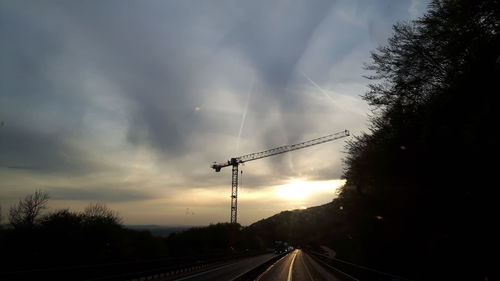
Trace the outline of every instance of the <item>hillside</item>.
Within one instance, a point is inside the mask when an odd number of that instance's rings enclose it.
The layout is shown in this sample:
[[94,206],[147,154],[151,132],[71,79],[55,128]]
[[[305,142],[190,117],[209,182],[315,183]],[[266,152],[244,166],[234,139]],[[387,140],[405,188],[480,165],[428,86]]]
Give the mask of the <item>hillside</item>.
[[287,241],[293,245],[297,246],[309,244],[324,243],[335,233],[341,230],[336,228],[336,215],[340,209],[334,201],[320,206],[311,207],[306,209],[300,210],[284,211],[265,219],[256,222],[244,229],[250,235],[254,235],[265,241],[275,241],[273,240]]

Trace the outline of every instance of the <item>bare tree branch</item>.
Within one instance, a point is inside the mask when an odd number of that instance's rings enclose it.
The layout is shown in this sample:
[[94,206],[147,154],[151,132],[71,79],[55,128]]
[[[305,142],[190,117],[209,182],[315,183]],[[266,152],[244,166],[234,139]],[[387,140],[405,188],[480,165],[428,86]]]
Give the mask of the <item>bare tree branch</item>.
[[92,203],[87,206],[84,210],[84,214],[85,218],[89,221],[96,222],[102,222],[114,224],[121,224],[122,220],[118,212],[110,209],[103,203],[98,202],[96,203]]
[[47,204],[49,197],[48,193],[40,190],[36,190],[33,194],[28,195],[23,199],[19,200],[18,204],[10,208],[9,213],[9,222],[13,227],[18,228],[32,228],[39,217],[42,211],[47,208]]

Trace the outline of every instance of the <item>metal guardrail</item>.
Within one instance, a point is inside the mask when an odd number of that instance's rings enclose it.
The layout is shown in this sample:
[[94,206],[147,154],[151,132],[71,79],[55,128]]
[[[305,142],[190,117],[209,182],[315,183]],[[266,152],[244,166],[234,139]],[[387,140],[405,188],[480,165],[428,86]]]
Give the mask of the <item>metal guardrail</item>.
[[342,276],[345,280],[350,281],[411,281],[410,279],[367,267],[365,266],[359,265],[339,259],[335,258],[333,259],[319,253],[310,251],[307,251],[308,254],[327,268],[333,271]]
[[196,256],[176,258],[164,258],[144,260],[121,262],[75,266],[45,268],[41,268],[26,270],[8,271],[4,270],[0,271],[0,280],[10,280],[8,281],[37,279],[46,280],[104,281],[144,280],[176,276],[203,269],[224,262],[241,258],[261,254],[264,252],[242,252],[229,255],[213,256]]
[[236,278],[231,281],[251,281],[255,280],[272,265],[290,253],[291,252],[284,252],[286,253],[279,254],[260,265],[248,271]]
[[89,279],[85,281],[122,281],[124,280],[129,281],[133,281],[152,280],[160,278],[175,277],[181,276],[192,272],[213,266],[221,262],[221,261],[207,261],[203,262],[198,262],[193,264],[168,267],[163,267],[141,271],[131,272],[123,274],[119,274]]

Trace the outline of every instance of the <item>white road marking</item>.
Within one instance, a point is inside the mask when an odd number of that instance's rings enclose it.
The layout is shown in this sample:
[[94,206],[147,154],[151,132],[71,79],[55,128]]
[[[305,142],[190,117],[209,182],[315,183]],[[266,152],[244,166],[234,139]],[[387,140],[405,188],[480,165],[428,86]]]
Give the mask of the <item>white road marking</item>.
[[294,261],[298,253],[298,252],[296,249],[295,252],[291,262],[289,270],[288,275],[287,281],[292,281],[292,272]]
[[259,281],[261,277],[265,275],[268,271],[270,271],[272,267],[273,267],[282,260],[288,256],[286,255],[284,256],[274,263],[265,271],[256,278],[255,281]]

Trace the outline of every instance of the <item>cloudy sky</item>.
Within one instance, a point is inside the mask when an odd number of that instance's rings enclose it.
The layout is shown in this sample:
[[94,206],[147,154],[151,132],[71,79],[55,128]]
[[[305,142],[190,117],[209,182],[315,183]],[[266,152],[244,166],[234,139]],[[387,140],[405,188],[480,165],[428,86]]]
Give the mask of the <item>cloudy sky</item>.
[[[320,0],[310,1],[279,0],[245,1],[118,0],[114,1],[38,1],[0,0],[0,204],[4,213],[15,201],[39,188],[51,195],[50,208],[80,210],[90,202],[103,202],[121,213],[126,224],[166,224],[199,225],[228,221],[230,212],[230,167],[216,174],[209,166],[214,161],[225,161],[232,157],[319,137],[347,129],[356,135],[367,128],[369,107],[358,97],[366,91],[363,63],[369,62],[369,53],[386,41],[395,22],[415,19],[425,11],[427,1]],[[346,138],[302,150],[247,163],[243,167],[242,186],[239,195],[238,221],[246,225],[284,210],[308,207],[332,201],[341,182],[343,152]]]

